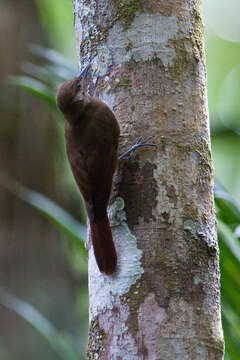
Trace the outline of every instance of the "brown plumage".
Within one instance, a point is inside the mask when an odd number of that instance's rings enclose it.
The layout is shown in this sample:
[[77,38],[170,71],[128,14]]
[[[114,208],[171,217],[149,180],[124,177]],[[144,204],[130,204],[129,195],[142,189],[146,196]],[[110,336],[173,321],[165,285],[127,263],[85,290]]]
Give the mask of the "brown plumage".
[[111,191],[113,175],[116,169],[118,160],[118,141],[120,133],[119,126],[115,117],[111,110],[102,102],[87,95],[84,90],[84,75],[79,76],[62,84],[57,94],[57,104],[66,119],[65,127],[66,145],[68,158],[76,181],[84,199],[91,230],[91,236],[95,257],[100,271],[110,275],[116,270],[117,262],[117,256],[107,215],[107,208]]

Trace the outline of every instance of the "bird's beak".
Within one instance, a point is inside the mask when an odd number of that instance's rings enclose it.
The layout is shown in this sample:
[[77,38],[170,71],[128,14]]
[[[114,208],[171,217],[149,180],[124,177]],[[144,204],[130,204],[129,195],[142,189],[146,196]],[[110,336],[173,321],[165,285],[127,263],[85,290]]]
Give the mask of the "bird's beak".
[[79,78],[80,79],[84,80],[91,65],[91,63],[90,63],[85,66],[85,67],[78,76]]

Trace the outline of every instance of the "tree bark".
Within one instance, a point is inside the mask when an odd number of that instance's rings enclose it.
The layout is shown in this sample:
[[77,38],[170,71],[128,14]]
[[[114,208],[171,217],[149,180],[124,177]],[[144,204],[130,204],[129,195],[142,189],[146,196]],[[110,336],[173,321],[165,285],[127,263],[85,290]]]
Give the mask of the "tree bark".
[[206,90],[206,79],[202,23],[199,0],[81,0],[74,0],[75,26],[81,67],[92,61],[89,91],[107,104],[114,112],[121,128],[121,152],[133,144],[138,136],[152,136],[159,149],[146,148],[139,151],[133,158],[122,161],[120,165],[120,175],[116,177],[118,197],[114,197],[109,209],[109,214],[118,255],[118,272],[113,276],[105,276],[99,272],[91,248],[89,254],[90,326],[89,330],[88,359],[126,360],[145,359],[153,360],[182,359],[223,359],[223,340],[220,311],[219,256],[216,234],[213,194],[213,171],[211,158]]

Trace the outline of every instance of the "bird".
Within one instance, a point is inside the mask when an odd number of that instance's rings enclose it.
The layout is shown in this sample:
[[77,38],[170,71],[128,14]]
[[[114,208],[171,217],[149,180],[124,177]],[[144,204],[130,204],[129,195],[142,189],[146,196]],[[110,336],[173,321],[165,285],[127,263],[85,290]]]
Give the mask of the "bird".
[[107,209],[111,193],[114,172],[115,172],[118,166],[118,147],[120,132],[120,128],[115,116],[109,107],[103,102],[95,98],[88,95],[86,88],[85,79],[91,65],[92,64],[88,64],[81,73],[72,79],[65,81],[60,87],[57,92],[56,101],[57,106],[65,119],[65,128],[66,150],[73,174],[84,201],[87,214],[89,220],[91,236],[91,240],[97,265],[101,273],[112,275],[117,270],[117,254],[107,213]]

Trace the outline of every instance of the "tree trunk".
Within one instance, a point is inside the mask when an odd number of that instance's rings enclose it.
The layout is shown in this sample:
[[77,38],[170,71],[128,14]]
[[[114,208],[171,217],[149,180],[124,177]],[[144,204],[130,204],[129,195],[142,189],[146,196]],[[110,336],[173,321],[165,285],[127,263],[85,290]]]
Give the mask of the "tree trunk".
[[132,158],[122,161],[120,165],[121,176],[116,177],[118,195],[110,206],[109,214],[118,255],[118,270],[115,276],[105,276],[99,272],[91,248],[89,254],[90,325],[88,351],[88,359],[126,360],[145,359],[154,360],[181,359],[223,359],[223,339],[220,312],[219,255],[216,234],[213,195],[213,173],[210,146],[206,88],[206,78],[200,1],[155,0],[74,0],[75,24],[81,67],[92,60],[91,75],[89,82],[89,92],[96,95],[113,110],[121,127],[121,152],[133,144],[138,136],[152,136],[158,147],[157,151],[151,148],[143,148]]

